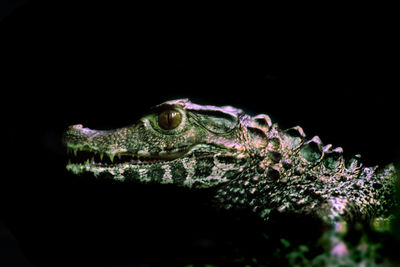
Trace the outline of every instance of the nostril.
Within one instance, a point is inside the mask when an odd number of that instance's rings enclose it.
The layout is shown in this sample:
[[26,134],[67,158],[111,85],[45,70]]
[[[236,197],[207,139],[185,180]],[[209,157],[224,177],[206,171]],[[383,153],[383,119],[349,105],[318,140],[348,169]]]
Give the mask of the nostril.
[[81,124],[75,124],[77,125],[72,125],[68,126],[67,130],[70,131],[76,130],[80,130],[83,129],[83,125]]
[[78,124],[70,126],[70,128],[78,130],[83,129],[83,125],[81,124]]

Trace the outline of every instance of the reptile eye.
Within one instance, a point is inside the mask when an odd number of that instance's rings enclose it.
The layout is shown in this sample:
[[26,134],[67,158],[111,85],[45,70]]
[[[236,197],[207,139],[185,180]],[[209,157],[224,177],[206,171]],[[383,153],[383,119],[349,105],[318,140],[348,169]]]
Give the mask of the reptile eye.
[[161,128],[165,130],[171,130],[177,127],[178,127],[182,120],[182,118],[180,112],[173,110],[163,110],[158,116],[158,123]]

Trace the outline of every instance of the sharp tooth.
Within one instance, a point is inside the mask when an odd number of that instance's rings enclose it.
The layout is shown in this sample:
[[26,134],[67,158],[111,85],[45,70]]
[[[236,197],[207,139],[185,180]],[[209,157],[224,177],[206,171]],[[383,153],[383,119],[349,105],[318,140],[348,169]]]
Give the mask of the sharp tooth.
[[87,165],[89,165],[89,159],[87,159],[86,164]]
[[121,153],[117,153],[118,159],[121,159]]
[[109,157],[112,163],[114,159],[114,154],[111,153],[106,155],[110,156]]
[[103,153],[100,153],[100,159],[102,162],[104,155]]

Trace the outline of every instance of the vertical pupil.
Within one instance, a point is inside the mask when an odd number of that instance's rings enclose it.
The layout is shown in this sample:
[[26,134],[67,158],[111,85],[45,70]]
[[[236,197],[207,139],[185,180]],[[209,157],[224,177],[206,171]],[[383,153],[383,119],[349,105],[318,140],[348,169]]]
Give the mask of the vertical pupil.
[[169,111],[167,115],[167,122],[170,126],[171,124],[172,120],[171,122],[172,118],[172,111]]
[[181,121],[181,117],[179,112],[172,110],[165,110],[159,114],[158,120],[159,124],[163,129],[170,130],[175,128],[179,125]]

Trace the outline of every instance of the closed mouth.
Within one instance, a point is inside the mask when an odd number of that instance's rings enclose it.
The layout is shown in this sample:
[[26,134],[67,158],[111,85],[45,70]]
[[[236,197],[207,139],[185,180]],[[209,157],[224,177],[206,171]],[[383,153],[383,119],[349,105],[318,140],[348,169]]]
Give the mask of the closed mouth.
[[111,167],[119,165],[149,165],[171,161],[175,159],[179,158],[186,153],[183,151],[171,153],[167,153],[154,155],[150,155],[136,154],[127,152],[115,153],[106,153],[95,150],[90,149],[86,147],[74,148],[67,147],[67,152],[69,155],[69,159],[68,164],[83,165],[89,165],[101,167]]

